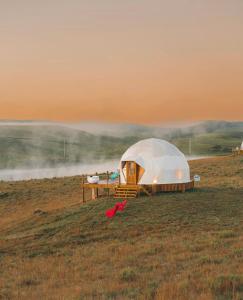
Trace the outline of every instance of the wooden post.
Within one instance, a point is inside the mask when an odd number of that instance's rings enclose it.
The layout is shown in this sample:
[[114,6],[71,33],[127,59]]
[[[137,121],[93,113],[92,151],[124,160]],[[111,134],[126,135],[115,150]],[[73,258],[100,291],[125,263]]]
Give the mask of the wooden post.
[[152,194],[153,196],[156,192],[156,184],[152,184]]
[[107,178],[107,197],[109,197],[109,190],[108,186],[109,182],[109,173],[107,170],[106,176],[107,174],[106,178],[107,176],[106,180]]
[[[98,184],[97,183],[96,193],[96,197],[94,198],[98,198],[99,196],[98,188]],[[97,177],[98,175],[97,171],[96,173],[95,173]]]
[[92,188],[91,191],[91,196],[92,200],[95,200],[96,197],[95,192],[95,188]]

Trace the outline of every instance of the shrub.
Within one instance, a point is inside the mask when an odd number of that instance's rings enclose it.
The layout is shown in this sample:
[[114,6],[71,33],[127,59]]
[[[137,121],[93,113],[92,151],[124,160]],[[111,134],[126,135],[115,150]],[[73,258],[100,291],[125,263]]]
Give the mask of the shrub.
[[108,300],[112,299],[116,299],[118,297],[119,293],[119,291],[109,291],[111,292],[107,292],[106,295],[106,299],[110,299]]
[[151,281],[153,282],[149,282],[148,285],[145,290],[145,293],[148,299],[155,299],[157,289],[159,285],[159,283],[155,281]]
[[30,286],[37,285],[40,283],[34,279],[30,279],[32,278],[28,279],[24,279],[21,283],[20,285],[23,286]]
[[243,257],[243,248],[237,248],[239,249],[235,249],[234,252],[234,256],[239,258]]
[[128,268],[125,268],[121,271],[120,276],[120,278],[121,280],[129,282],[129,281],[133,281],[135,280],[137,276],[136,277],[136,272],[130,267],[126,267]]
[[219,237],[222,238],[231,238],[236,236],[236,235],[233,231],[229,230],[224,230],[226,231],[222,231],[219,233]]
[[223,262],[223,259],[221,258],[214,258],[207,256],[203,256],[199,258],[199,263],[200,265],[209,264],[219,264]]
[[224,295],[226,296],[230,295],[234,292],[238,292],[243,291],[243,276],[239,275],[229,274],[231,275],[222,275],[217,277],[213,282],[211,287],[213,292],[216,294]]
[[128,288],[129,289],[125,289],[123,292],[123,294],[127,300],[127,298],[132,299],[139,299],[140,291],[138,288]]

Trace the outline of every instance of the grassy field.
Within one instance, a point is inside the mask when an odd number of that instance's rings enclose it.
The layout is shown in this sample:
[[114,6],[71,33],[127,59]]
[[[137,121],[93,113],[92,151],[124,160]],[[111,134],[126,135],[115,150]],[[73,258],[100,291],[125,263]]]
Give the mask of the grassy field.
[[192,174],[201,174],[201,181],[193,192],[179,193],[165,193],[151,197],[142,197],[129,201],[126,209],[111,220],[107,220],[104,215],[106,209],[116,202],[112,199],[102,198],[80,205],[80,177],[48,180],[34,180],[26,182],[0,183],[0,299],[156,299],[175,300],[216,299],[220,300],[233,299],[243,299],[243,157],[221,157],[190,162]]

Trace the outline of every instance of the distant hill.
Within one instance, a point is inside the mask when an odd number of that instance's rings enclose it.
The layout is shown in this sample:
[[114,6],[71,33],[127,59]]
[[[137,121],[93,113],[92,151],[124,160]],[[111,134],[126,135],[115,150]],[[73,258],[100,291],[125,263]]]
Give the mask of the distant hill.
[[[198,155],[208,155],[225,154],[231,152],[231,148],[239,146],[243,138],[243,122],[208,121],[186,126],[176,127],[162,126],[151,126],[128,124],[87,123],[71,124],[65,124],[42,121],[37,122],[31,121],[24,121],[18,122],[9,120],[0,122],[0,169],[26,167],[36,167],[53,166],[65,164],[74,164],[80,162],[89,162],[113,158],[119,158],[124,151],[131,145],[140,139],[152,137],[165,139],[179,147],[185,154]],[[189,151],[189,140],[191,144],[191,154]]]
[[155,136],[159,137],[164,136],[171,136],[169,137],[191,135],[215,132],[216,131],[230,131],[234,130],[243,132],[243,122],[216,121],[204,121],[191,124],[174,124],[173,126],[170,124],[163,124],[155,126],[149,125],[127,124],[119,124],[96,122],[84,122],[76,124],[70,124],[65,126],[85,131],[92,134],[115,136],[145,136],[143,137],[151,136]]
[[99,160],[112,158],[124,151],[130,145],[137,139],[131,137],[117,138],[109,136],[95,135],[79,130],[57,125],[27,125],[23,126],[13,125],[0,125],[0,168],[4,169],[6,168],[29,167],[43,167],[64,164],[74,164],[78,162],[90,162],[94,160]]

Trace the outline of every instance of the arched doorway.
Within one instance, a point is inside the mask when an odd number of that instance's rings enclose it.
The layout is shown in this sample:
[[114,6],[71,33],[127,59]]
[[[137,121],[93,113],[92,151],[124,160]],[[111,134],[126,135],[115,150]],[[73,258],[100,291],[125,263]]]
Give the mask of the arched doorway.
[[135,162],[133,161],[125,161],[123,162],[122,163],[122,170],[124,177],[126,180],[126,184],[131,185],[137,185],[142,176],[144,172],[144,169]]

